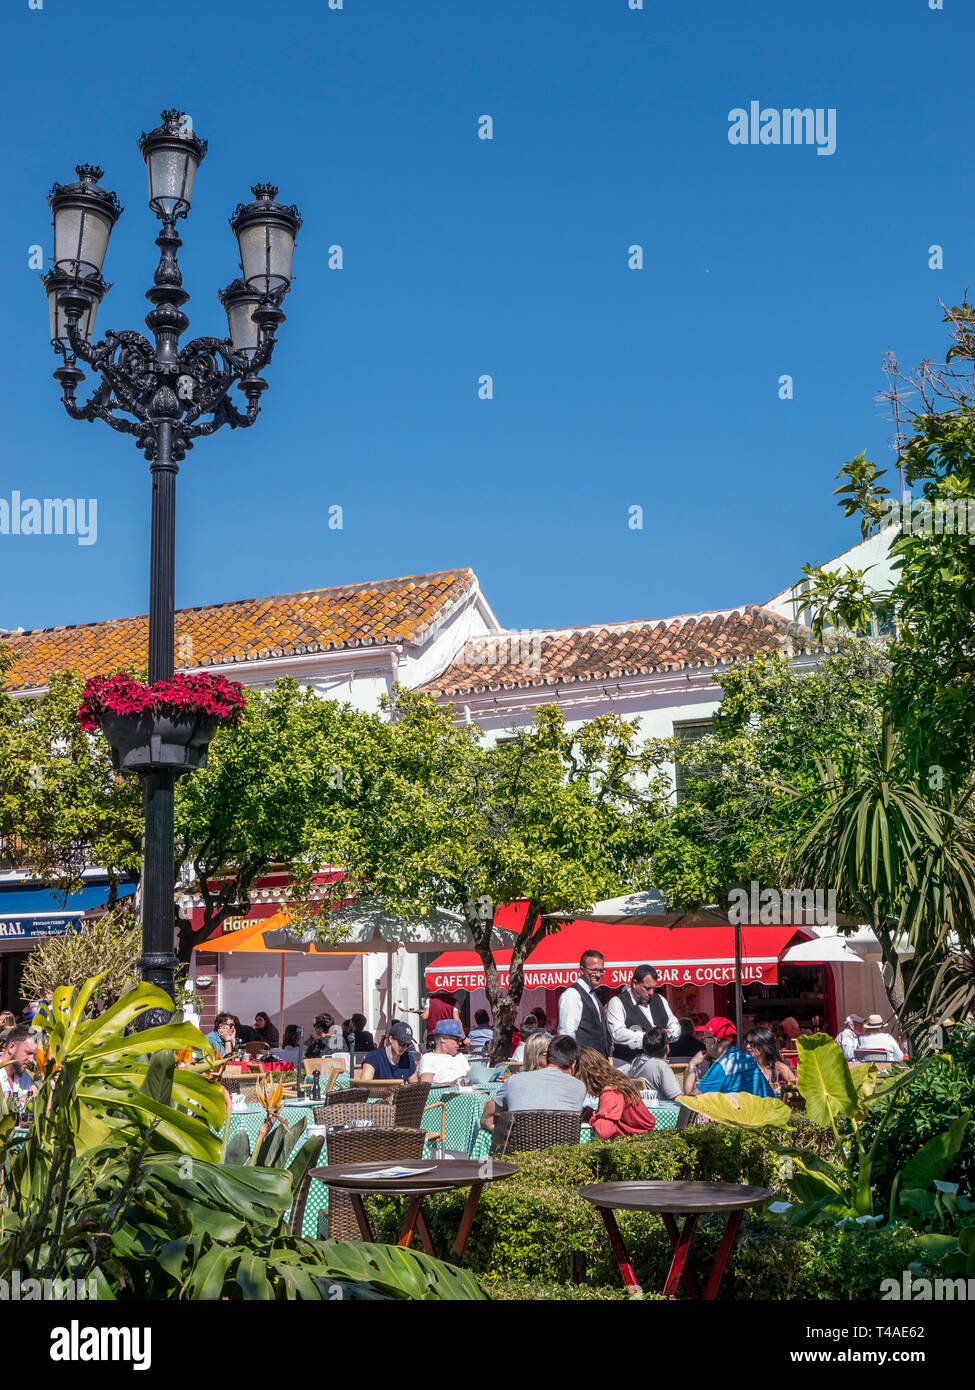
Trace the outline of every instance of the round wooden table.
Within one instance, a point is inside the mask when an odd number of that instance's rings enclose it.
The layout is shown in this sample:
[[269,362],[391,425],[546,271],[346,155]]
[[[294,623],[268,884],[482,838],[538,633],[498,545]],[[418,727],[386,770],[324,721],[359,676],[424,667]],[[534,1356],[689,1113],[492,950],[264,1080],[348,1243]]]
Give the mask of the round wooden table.
[[[486,1159],[477,1161],[461,1160],[376,1161],[321,1166],[311,1170],[312,1177],[349,1194],[363,1240],[375,1243],[375,1236],[370,1225],[363,1201],[364,1196],[374,1194],[405,1196],[410,1198],[397,1246],[410,1246],[414,1231],[418,1232],[425,1253],[436,1258],[436,1252],[422,1206],[425,1196],[470,1186],[470,1190],[449,1260],[456,1265],[460,1263],[472,1226],[484,1183],[511,1176],[518,1171],[517,1165]],[[421,1169],[415,1176],[366,1180],[366,1175],[391,1167]]]
[[[578,1189],[580,1195],[600,1210],[625,1286],[640,1287],[614,1216],[614,1210],[641,1211],[661,1216],[675,1252],[664,1287],[664,1295],[672,1298],[682,1280],[692,1300],[702,1296],[687,1262],[694,1231],[699,1217],[704,1214],[727,1214],[728,1219],[717,1257],[703,1296],[706,1301],[716,1297],[745,1209],[761,1206],[771,1194],[767,1189],[736,1184],[681,1181],[635,1181],[594,1184]],[[683,1229],[678,1231],[675,1215],[685,1217]]]

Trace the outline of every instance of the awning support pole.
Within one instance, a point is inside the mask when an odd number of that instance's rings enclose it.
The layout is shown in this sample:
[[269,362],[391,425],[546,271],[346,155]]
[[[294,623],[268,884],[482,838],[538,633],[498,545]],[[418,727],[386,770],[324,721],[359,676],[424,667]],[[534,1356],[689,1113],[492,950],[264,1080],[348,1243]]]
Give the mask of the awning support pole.
[[741,915],[737,913],[734,925],[735,964],[735,1022],[738,1038],[738,1047],[742,1046],[743,1006],[742,979],[742,956],[741,923],[737,918]]

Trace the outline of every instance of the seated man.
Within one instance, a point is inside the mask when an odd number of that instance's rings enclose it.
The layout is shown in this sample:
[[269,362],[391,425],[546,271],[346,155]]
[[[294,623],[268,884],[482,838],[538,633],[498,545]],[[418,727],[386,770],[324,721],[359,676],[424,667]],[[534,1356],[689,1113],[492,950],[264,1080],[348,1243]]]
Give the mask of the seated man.
[[494,1098],[488,1101],[482,1114],[481,1127],[493,1132],[496,1109],[504,1109],[511,1111],[538,1110],[553,1110],[581,1113],[586,1100],[586,1085],[576,1076],[581,1048],[572,1035],[560,1035],[548,1044],[545,1066],[536,1070],[510,1075]]
[[852,1063],[855,1051],[862,1046],[861,1038],[863,1033],[863,1027],[866,1021],[864,1017],[854,1012],[846,1016],[843,1028],[835,1039],[846,1059]]
[[734,1024],[726,1018],[715,1016],[703,1028],[706,1057],[711,1064],[698,1081],[701,1066],[689,1065],[684,1082],[684,1094],[693,1094],[746,1092],[762,1097],[771,1097],[773,1093],[754,1058],[747,1052],[737,1046],[737,1034]]
[[469,1064],[466,1057],[459,1055],[459,1050],[464,1040],[462,1025],[453,1018],[442,1018],[436,1025],[433,1032],[435,1050],[422,1055],[417,1069],[419,1081],[437,1085],[454,1083],[469,1073]]
[[882,1016],[872,1013],[865,1022],[859,1045],[859,1049],[875,1052],[885,1052],[889,1062],[898,1063],[904,1061],[904,1052],[894,1038],[885,1031]]
[[478,1009],[474,1016],[475,1028],[471,1030],[468,1039],[471,1049],[480,1052],[489,1049],[493,1042],[493,1030],[488,1012],[483,1009]]
[[27,1025],[18,1025],[7,1031],[0,1053],[0,1092],[6,1099],[15,1094],[20,1097],[37,1095],[37,1088],[27,1068],[33,1065],[39,1039]]
[[384,1046],[366,1054],[361,1066],[361,1077],[362,1081],[379,1080],[401,1080],[407,1083],[415,1083],[417,1079],[415,1061],[409,1050],[414,1041],[413,1032],[405,1022],[395,1021],[391,1026]]
[[656,1027],[645,1032],[643,1043],[643,1056],[635,1060],[630,1067],[629,1076],[648,1093],[650,1102],[673,1101],[680,1095],[680,1086],[673,1070],[666,1060],[670,1050],[669,1039],[665,1029]]

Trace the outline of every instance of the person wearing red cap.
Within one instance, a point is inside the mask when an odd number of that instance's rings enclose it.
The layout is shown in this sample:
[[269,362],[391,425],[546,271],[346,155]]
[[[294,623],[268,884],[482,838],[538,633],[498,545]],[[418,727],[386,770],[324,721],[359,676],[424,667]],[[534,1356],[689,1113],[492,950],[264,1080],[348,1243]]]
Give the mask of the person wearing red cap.
[[734,1024],[727,1018],[715,1015],[703,1028],[706,1058],[712,1063],[702,1077],[697,1080],[700,1069],[689,1064],[685,1077],[685,1094],[704,1094],[714,1092],[746,1092],[762,1097],[771,1097],[772,1090],[753,1057],[737,1045],[737,1034]]

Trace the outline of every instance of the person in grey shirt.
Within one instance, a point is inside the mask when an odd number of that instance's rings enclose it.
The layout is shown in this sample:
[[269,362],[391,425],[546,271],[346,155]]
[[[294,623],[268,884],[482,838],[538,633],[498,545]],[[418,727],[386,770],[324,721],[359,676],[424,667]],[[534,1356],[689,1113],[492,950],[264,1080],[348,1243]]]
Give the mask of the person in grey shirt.
[[651,1101],[674,1101],[681,1093],[675,1073],[666,1061],[669,1051],[669,1041],[667,1031],[656,1026],[645,1033],[643,1043],[643,1056],[636,1059],[630,1067],[629,1076],[648,1093]]
[[547,1050],[547,1064],[539,1069],[510,1076],[493,1099],[487,1102],[481,1120],[482,1128],[493,1132],[496,1109],[504,1109],[509,1111],[544,1110],[556,1110],[580,1114],[586,1101],[586,1086],[575,1074],[581,1049],[573,1036],[563,1035],[551,1040]]

